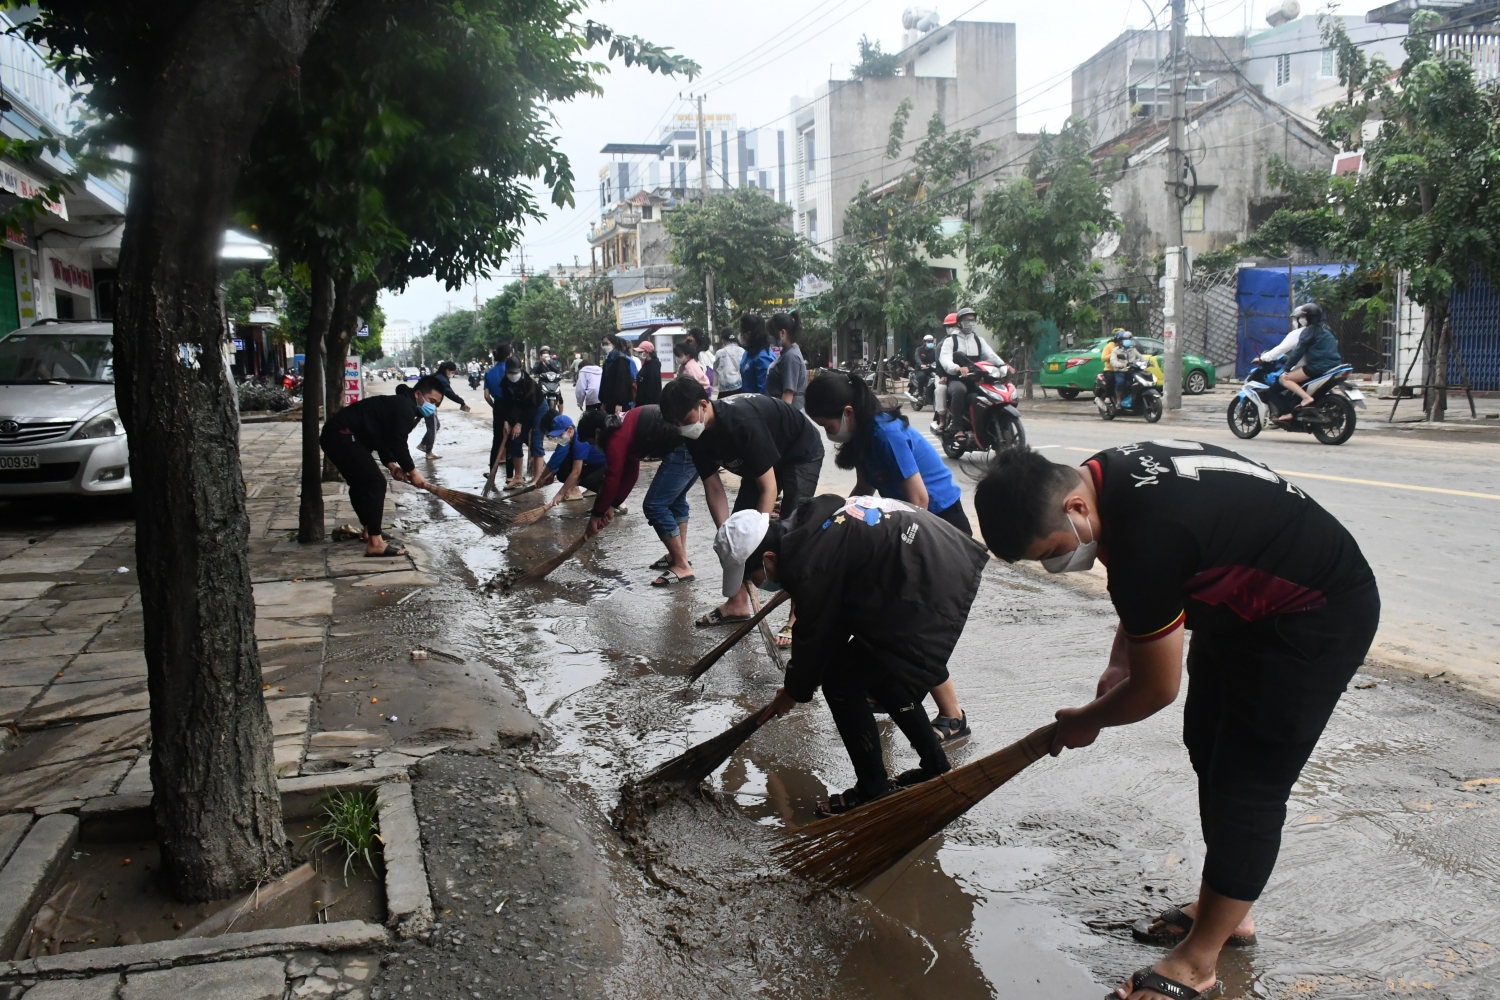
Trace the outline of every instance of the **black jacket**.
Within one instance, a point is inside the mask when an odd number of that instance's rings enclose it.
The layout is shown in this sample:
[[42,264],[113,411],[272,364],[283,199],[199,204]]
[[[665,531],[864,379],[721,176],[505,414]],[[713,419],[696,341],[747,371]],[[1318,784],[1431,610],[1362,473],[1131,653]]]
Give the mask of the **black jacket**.
[[634,379],[630,359],[622,352],[613,352],[604,364],[599,391],[599,399],[604,412],[613,412],[616,406],[628,409],[634,401]]
[[867,653],[903,673],[922,673],[945,666],[962,632],[988,557],[984,547],[939,517],[901,501],[872,497],[846,498],[822,494],[799,506],[796,518],[780,542],[777,579],[797,603],[791,661],[785,676],[785,690],[800,703],[809,701],[820,684],[824,667],[852,635],[863,640]]
[[404,384],[397,387],[395,396],[371,396],[342,408],[327,421],[322,432],[323,439],[348,430],[362,447],[377,452],[383,465],[396,461],[404,471],[410,472],[415,466],[409,452],[408,439],[413,428],[423,419],[412,390]]
[[441,389],[444,397],[461,406],[465,406],[465,401],[453,391],[449,377],[441,372],[437,372],[434,377],[438,379],[441,384]]
[[658,404],[662,388],[662,377],[661,362],[654,357],[641,363],[637,376],[637,382],[635,399],[636,405]]
[[502,394],[501,405],[496,408],[495,418],[504,423],[530,425],[536,417],[536,412],[542,401],[542,393],[539,383],[524,372],[522,378],[513,384],[507,383]]

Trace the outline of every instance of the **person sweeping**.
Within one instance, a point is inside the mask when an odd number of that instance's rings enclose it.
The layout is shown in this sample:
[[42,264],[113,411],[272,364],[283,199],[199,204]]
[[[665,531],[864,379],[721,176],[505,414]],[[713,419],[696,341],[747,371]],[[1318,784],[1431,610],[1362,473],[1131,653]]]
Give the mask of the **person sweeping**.
[[398,557],[407,552],[383,538],[382,518],[387,479],[371,453],[377,453],[394,478],[423,489],[427,482],[416,469],[407,444],[411,430],[425,417],[435,413],[445,394],[439,378],[428,374],[411,387],[398,385],[393,396],[371,396],[344,407],[326,422],[319,438],[323,452],[339,471],[348,486],[351,503],[363,526],[367,557]]
[[1162,960],[1133,974],[1113,995],[1123,1000],[1194,1000],[1216,988],[1218,955],[1227,943],[1251,943],[1256,929],[1249,913],[1275,867],[1289,794],[1375,634],[1381,609],[1375,577],[1349,530],[1296,486],[1260,464],[1217,446],[1170,440],[1129,444],[1099,452],[1075,470],[1024,448],[1003,451],[975,492],[979,527],[991,551],[1004,560],[1037,559],[1051,573],[1088,570],[1096,558],[1108,569],[1108,587],[1120,624],[1093,702],[1059,710],[1051,753],[1092,744],[1102,728],[1139,722],[1173,703],[1180,689],[1185,629],[1193,632],[1186,665],[1190,683],[1184,711],[1183,736],[1198,782],[1200,819],[1206,850],[1198,899],[1137,926],[1139,939],[1176,944]]
[[830,795],[823,814],[837,814],[890,793],[894,787],[884,763],[872,700],[886,711],[917,752],[921,765],[898,776],[896,783],[909,786],[948,772],[949,759],[921,704],[927,692],[948,680],[947,663],[963,629],[988,557],[983,547],[941,519],[906,502],[887,498],[819,495],[778,521],[755,509],[736,511],[720,528],[714,544],[723,568],[723,593],[730,597],[748,580],[758,584],[767,578],[787,590],[798,607],[790,665],[769,710],[778,716],[811,699],[820,686],[858,779],[852,789]]
[[560,439],[545,467],[538,485],[545,486],[563,476],[563,484],[543,506],[517,517],[514,523],[522,525],[534,523],[560,502],[582,499],[584,489],[597,493],[603,488],[606,470],[606,458],[599,446],[605,427],[606,417],[598,410],[585,413],[575,427],[573,420],[565,415],[555,415],[547,436]]

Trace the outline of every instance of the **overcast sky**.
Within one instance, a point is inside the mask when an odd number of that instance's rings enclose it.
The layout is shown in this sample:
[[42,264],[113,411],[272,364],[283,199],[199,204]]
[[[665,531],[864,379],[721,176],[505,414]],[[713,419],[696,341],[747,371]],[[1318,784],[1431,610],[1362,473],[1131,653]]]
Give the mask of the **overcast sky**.
[[[862,33],[892,52],[900,47],[902,10],[933,5],[902,0],[763,0],[733,4],[707,4],[699,0],[606,0],[590,8],[587,15],[626,34],[637,34],[689,56],[702,66],[705,75],[694,81],[665,78],[616,64],[602,80],[603,96],[553,106],[561,149],[571,158],[579,198],[575,208],[559,209],[542,199],[549,217],[528,226],[522,239],[528,268],[588,260],[587,227],[597,215],[597,170],[608,158],[598,152],[606,142],[654,142],[666,116],[689,109],[681,94],[706,93],[705,112],[737,114],[740,127],[783,127],[793,95],[811,96],[819,82],[848,77]],[[1049,0],[979,0],[962,0],[936,5],[942,22],[962,19],[1017,23],[1019,130],[1058,129],[1071,107],[1071,69],[1126,29],[1151,26],[1153,9],[1162,26],[1167,27],[1167,0]],[[452,292],[427,279],[399,294],[381,293],[388,320],[408,320],[415,327],[450,308],[473,307],[474,285]],[[1264,15],[1278,0],[1188,0],[1190,33],[1203,33],[1204,18],[1215,33],[1230,34],[1265,28]],[[499,274],[477,284],[481,302],[514,278],[515,259]],[[1304,0],[1304,11],[1311,13],[1314,0]]]

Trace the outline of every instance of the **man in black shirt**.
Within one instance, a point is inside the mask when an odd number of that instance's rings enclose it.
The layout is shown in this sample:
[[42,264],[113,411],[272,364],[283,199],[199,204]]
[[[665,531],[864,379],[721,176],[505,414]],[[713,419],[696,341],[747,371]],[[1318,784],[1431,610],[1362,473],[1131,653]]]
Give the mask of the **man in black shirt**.
[[727,596],[748,579],[758,583],[763,575],[784,586],[798,604],[791,661],[772,707],[779,714],[810,700],[820,685],[858,778],[855,788],[829,798],[829,811],[837,813],[891,791],[869,695],[879,703],[918,752],[922,766],[899,776],[903,785],[936,777],[949,769],[949,761],[921,703],[929,690],[948,681],[947,663],[963,629],[988,558],[983,546],[939,517],[898,499],[821,495],[806,502],[781,522],[753,509],[737,512],[722,526],[714,544],[724,570],[723,589]]
[[[1186,664],[1190,682],[1184,713],[1184,741],[1199,782],[1200,821],[1207,848],[1198,901],[1137,925],[1137,937],[1177,945],[1154,969],[1141,969],[1115,995],[1140,1000],[1162,996],[1190,1000],[1215,985],[1217,955],[1225,944],[1254,940],[1250,910],[1274,869],[1288,796],[1348,682],[1363,661],[1379,622],[1379,598],[1374,576],[1349,531],[1297,487],[1266,467],[1224,449],[1192,441],[1158,440],[1106,449],[1073,470],[1024,449],[1002,453],[975,494],[980,528],[992,552],[1009,561],[1038,558],[1051,573],[1089,569],[1096,556],[1107,567],[1109,592],[1120,618],[1113,649],[1092,703],[1060,710],[1053,752],[1092,744],[1101,728],[1138,722],[1174,702],[1180,685],[1184,628],[1194,632]],[[1150,800],[1142,802],[1142,818],[1150,818]]]
[[[757,509],[770,515],[780,492],[782,512],[789,517],[801,498],[810,497],[815,490],[825,451],[815,425],[800,412],[778,398],[755,394],[742,394],[710,402],[701,383],[692,377],[678,376],[662,390],[660,406],[663,419],[678,425],[704,486],[707,503],[716,526],[722,525],[731,513],[719,471],[724,468],[740,477],[741,482],[733,510]],[[697,620],[700,627],[726,624],[749,617],[752,611],[747,591],[742,587],[729,601]]]

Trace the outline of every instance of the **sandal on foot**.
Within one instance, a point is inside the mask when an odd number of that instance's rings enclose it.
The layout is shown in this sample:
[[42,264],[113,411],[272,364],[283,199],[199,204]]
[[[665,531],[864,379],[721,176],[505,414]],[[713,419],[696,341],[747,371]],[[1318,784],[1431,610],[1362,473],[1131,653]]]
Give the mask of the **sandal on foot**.
[[[1222,981],[1218,980],[1201,991],[1196,991],[1187,985],[1164,976],[1148,967],[1138,970],[1129,979],[1131,992],[1145,990],[1157,993],[1172,1000],[1203,1000],[1221,995],[1223,991]],[[1114,990],[1106,995],[1105,1000],[1118,1000],[1118,995]]]
[[[1178,906],[1174,906],[1151,918],[1143,918],[1132,924],[1132,936],[1137,942],[1165,946],[1174,946],[1186,937],[1194,922],[1193,918],[1189,916]],[[1248,947],[1256,944],[1256,934],[1246,935],[1231,935],[1225,944],[1234,947]],[[1163,929],[1153,931],[1152,926],[1157,923],[1173,926],[1181,930],[1175,931]]]
[[940,742],[945,748],[954,746],[971,736],[971,730],[967,722],[966,712],[961,712],[959,719],[939,715],[932,722],[933,728],[937,731]]
[[695,627],[702,628],[716,627],[741,623],[750,619],[753,615],[724,615],[720,609],[716,608],[695,620]]
[[842,814],[867,803],[888,795],[894,789],[889,789],[881,794],[868,798],[864,797],[855,787],[842,793],[830,793],[826,804],[820,802],[815,807],[815,815],[822,818]]
[[792,640],[793,628],[791,624],[787,624],[782,627],[775,636],[775,643],[777,648],[782,649],[789,649],[792,645]]
[[661,587],[672,586],[676,584],[690,582],[695,579],[695,575],[680,576],[669,569],[665,569],[660,576],[653,580],[651,585],[654,587]]
[[[669,569],[672,565],[670,555],[665,555],[646,567],[649,569],[656,570],[662,570]],[[687,563],[689,567],[693,566],[690,559]]]
[[384,550],[378,553],[365,553],[365,558],[393,558],[405,556],[407,553],[405,549],[401,548],[394,544],[387,544]]

